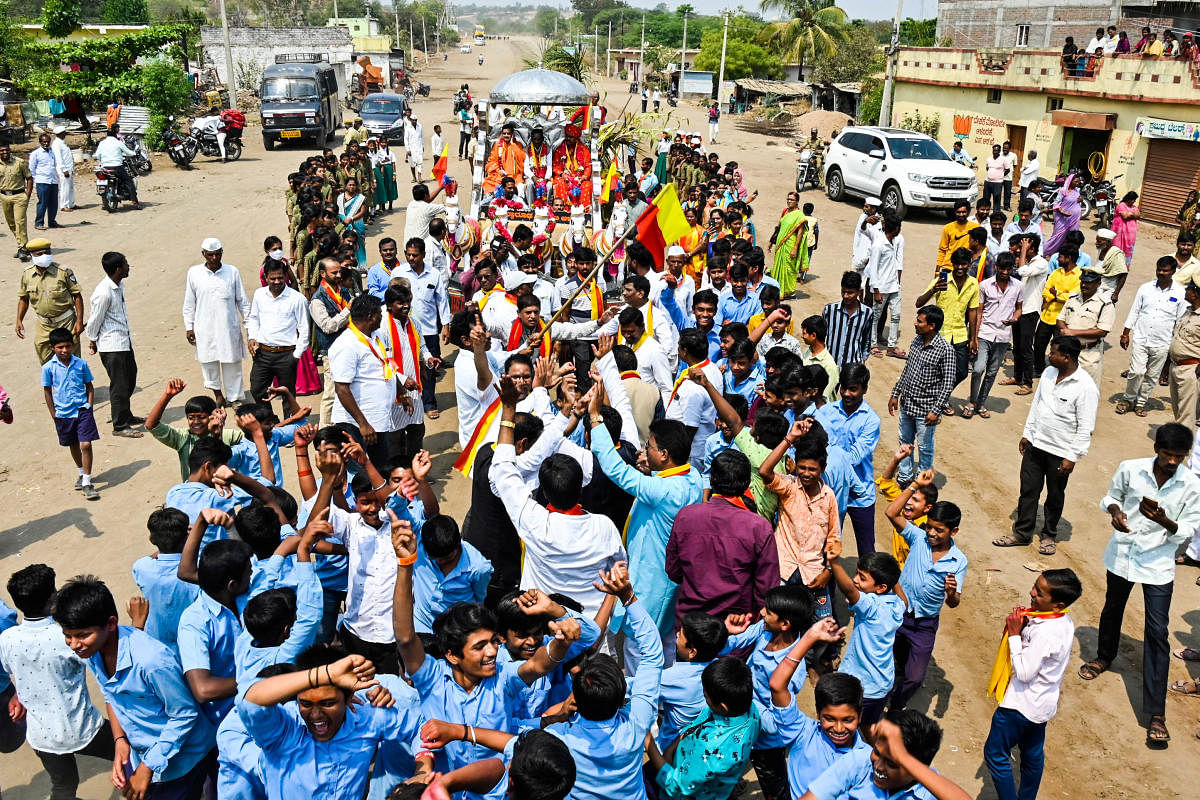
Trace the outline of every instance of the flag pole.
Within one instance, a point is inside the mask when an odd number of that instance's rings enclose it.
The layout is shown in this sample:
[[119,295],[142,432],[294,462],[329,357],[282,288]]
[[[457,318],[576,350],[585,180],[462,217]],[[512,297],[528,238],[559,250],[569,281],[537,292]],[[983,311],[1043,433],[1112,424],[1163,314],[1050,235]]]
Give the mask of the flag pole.
[[[564,304],[552,316],[546,327],[547,332],[564,312],[569,310],[576,299],[596,277],[600,269],[607,261],[618,246],[637,232],[637,225],[635,220],[626,230],[609,248],[602,256],[598,252],[596,265],[589,273],[587,277]],[[555,341],[551,334],[551,342]]]

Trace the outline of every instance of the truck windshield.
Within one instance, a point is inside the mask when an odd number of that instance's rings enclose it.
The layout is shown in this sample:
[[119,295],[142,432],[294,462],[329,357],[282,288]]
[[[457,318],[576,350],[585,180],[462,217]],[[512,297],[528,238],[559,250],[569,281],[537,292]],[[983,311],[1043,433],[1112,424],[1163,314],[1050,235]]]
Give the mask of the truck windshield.
[[888,142],[893,158],[900,159],[949,160],[948,156],[938,142],[928,139],[920,138],[889,138]]
[[265,78],[262,88],[261,102],[283,102],[319,100],[316,80],[307,78],[283,77]]
[[367,114],[390,115],[399,116],[403,114],[403,104],[397,100],[393,100],[378,98],[365,100],[360,110],[360,114]]

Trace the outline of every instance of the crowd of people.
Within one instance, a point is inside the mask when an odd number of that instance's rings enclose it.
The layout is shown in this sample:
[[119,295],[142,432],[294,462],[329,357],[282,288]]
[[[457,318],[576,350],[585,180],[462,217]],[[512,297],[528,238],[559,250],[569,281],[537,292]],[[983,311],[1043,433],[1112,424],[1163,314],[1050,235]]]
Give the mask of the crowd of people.
[[[949,418],[991,417],[988,398],[1012,346],[1014,394],[1031,396],[1019,449],[1019,498],[1012,530],[992,543],[1054,556],[1068,479],[1092,443],[1104,353],[1136,239],[1136,196],[1126,198],[1132,232],[1099,231],[1093,257],[1070,214],[1070,179],[1055,204],[1056,229],[1044,239],[1033,197],[1021,196],[1010,221],[1004,191],[958,207],[943,231],[928,285],[916,299],[912,342],[901,348],[903,221],[869,197],[854,230],[838,299],[807,315],[789,305],[820,241],[814,206],[793,192],[763,248],[741,166],[706,149],[701,136],[667,131],[610,201],[632,223],[667,186],[678,192],[689,231],[665,248],[630,240],[615,271],[586,243],[559,252],[521,224],[462,250],[449,243],[444,207],[420,177],[425,143],[406,140],[414,179],[402,241],[380,236],[374,265],[367,256],[368,224],[393,209],[396,161],[387,144],[354,132],[343,152],[311,156],[287,180],[288,237],[266,237],[259,286],[250,294],[215,236],[200,243],[203,262],[188,270],[181,313],[208,394],[189,392],[182,426],[162,421],[188,384],[174,377],[143,420],[128,407],[137,376],[122,285],[131,268],[122,253],[108,252],[86,315],[79,283],[43,238],[25,244],[34,261],[21,278],[16,333],[33,307],[46,406],[87,500],[100,498],[92,482],[94,379],[80,348],[83,333],[109,375],[114,436],[152,437],[178,454],[179,473],[146,523],[151,551],[131,564],[140,593],[122,611],[106,584],[91,575],[63,581],[44,563],[13,572],[0,611],[0,752],[30,743],[50,778],[52,799],[76,797],[79,755],[107,760],[125,798],[416,798],[729,798],[751,767],[766,800],[865,797],[965,800],[967,793],[933,768],[943,732],[933,719],[907,706],[926,681],[944,608],[955,614],[968,587],[969,555],[955,542],[965,518],[935,469],[935,436]],[[1194,682],[1168,683],[1167,619],[1177,565],[1200,566],[1200,485],[1194,439],[1200,383],[1200,280],[1190,232],[1137,291],[1119,342],[1131,352],[1128,391],[1114,411],[1141,414],[1167,359],[1176,419],[1157,428],[1152,456],[1122,461],[1099,507],[1112,519],[1099,639],[1077,674],[1091,681],[1114,664],[1127,596],[1141,583],[1146,601],[1143,707],[1149,747],[1167,746],[1166,692],[1200,693]],[[1034,798],[1044,769],[1044,741],[1071,658],[1075,624],[1067,612],[1085,589],[1071,568],[1047,568],[1008,617],[987,689],[997,702],[982,760],[1001,799]],[[567,120],[562,153],[523,147],[503,120],[484,172],[497,201],[518,181],[543,181],[542,198],[577,199],[591,175]],[[440,506],[424,420],[436,419],[443,346],[452,348],[459,470],[470,482],[469,512],[457,519]],[[868,400],[874,358],[905,361],[885,401]],[[899,420],[899,447],[879,455],[882,405]],[[105,715],[88,698],[89,671],[105,696]],[[845,519],[853,527],[856,561],[845,556]],[[463,309],[451,313],[451,285],[463,289]],[[879,549],[878,505],[888,526]],[[317,414],[299,398],[321,395]],[[952,397],[970,375],[965,402]]]
[[1097,28],[1095,34],[1086,46],[1077,45],[1073,36],[1066,36],[1062,51],[1062,63],[1065,74],[1080,77],[1095,77],[1105,58],[1117,55],[1137,55],[1143,58],[1174,58],[1200,65],[1200,50],[1194,33],[1190,31],[1177,35],[1171,28],[1163,29],[1161,36],[1146,25],[1141,30],[1141,38],[1133,44],[1125,30],[1118,30],[1116,25],[1110,25],[1106,28]]

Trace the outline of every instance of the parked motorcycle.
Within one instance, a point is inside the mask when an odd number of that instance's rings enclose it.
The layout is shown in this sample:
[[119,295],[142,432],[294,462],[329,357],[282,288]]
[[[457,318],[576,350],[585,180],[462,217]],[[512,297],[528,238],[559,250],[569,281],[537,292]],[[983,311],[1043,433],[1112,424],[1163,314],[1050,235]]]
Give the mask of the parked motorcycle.
[[125,141],[126,146],[133,150],[135,154],[133,157],[126,157],[126,166],[130,168],[131,174],[143,176],[149,175],[152,170],[153,165],[142,146],[142,142],[141,137],[131,137]]
[[[127,186],[114,171],[103,167],[97,167],[95,171],[95,180],[96,190],[101,199],[102,206],[106,212],[111,213],[115,211],[121,201],[132,202],[134,198]],[[130,182],[135,180],[135,157],[125,156],[125,168],[130,176]]]
[[197,154],[199,144],[191,137],[180,133],[174,128],[175,117],[168,117],[168,125],[164,130],[162,135],[169,157],[178,167],[187,167]]
[[1103,228],[1111,228],[1117,200],[1116,195],[1116,187],[1114,181],[1123,175],[1117,175],[1111,179],[1101,179],[1081,187],[1081,196],[1089,202],[1096,212],[1098,227]]

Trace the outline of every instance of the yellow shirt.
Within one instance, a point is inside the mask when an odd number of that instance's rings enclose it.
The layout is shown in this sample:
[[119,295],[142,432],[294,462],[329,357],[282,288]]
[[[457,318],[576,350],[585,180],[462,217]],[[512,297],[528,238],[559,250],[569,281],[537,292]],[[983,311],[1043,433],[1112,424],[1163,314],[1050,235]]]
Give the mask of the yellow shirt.
[[[944,311],[944,322],[939,334],[952,345],[967,341],[970,335],[966,319],[967,312],[980,306],[978,281],[968,274],[960,289],[951,275],[948,279],[946,289],[936,293],[933,299],[935,304]],[[931,291],[940,279],[935,277],[925,291]]]
[[1154,56],[1163,56],[1163,42],[1156,40],[1145,49],[1145,55]]
[[[764,313],[760,313],[751,317],[747,323],[748,330],[752,332],[765,321],[767,315]],[[795,317],[793,316],[788,322],[786,332],[791,335],[795,335],[794,327]]]
[[937,264],[939,268],[950,268],[950,254],[959,247],[966,247],[970,230],[981,226],[973,219],[969,219],[966,223],[961,225],[955,220],[944,226],[939,244]]
[[1054,325],[1062,309],[1070,295],[1078,292],[1080,287],[1080,269],[1076,266],[1069,271],[1065,269],[1058,269],[1051,273],[1046,282],[1043,292],[1043,304],[1040,316],[1041,321],[1049,325]]
[[[875,479],[878,494],[882,496],[889,506],[903,491],[899,485],[894,479],[880,477]],[[892,553],[902,569],[910,548],[908,543],[893,526],[892,531]],[[918,527],[922,527],[927,522],[927,516],[923,515],[913,519],[911,523]]]

